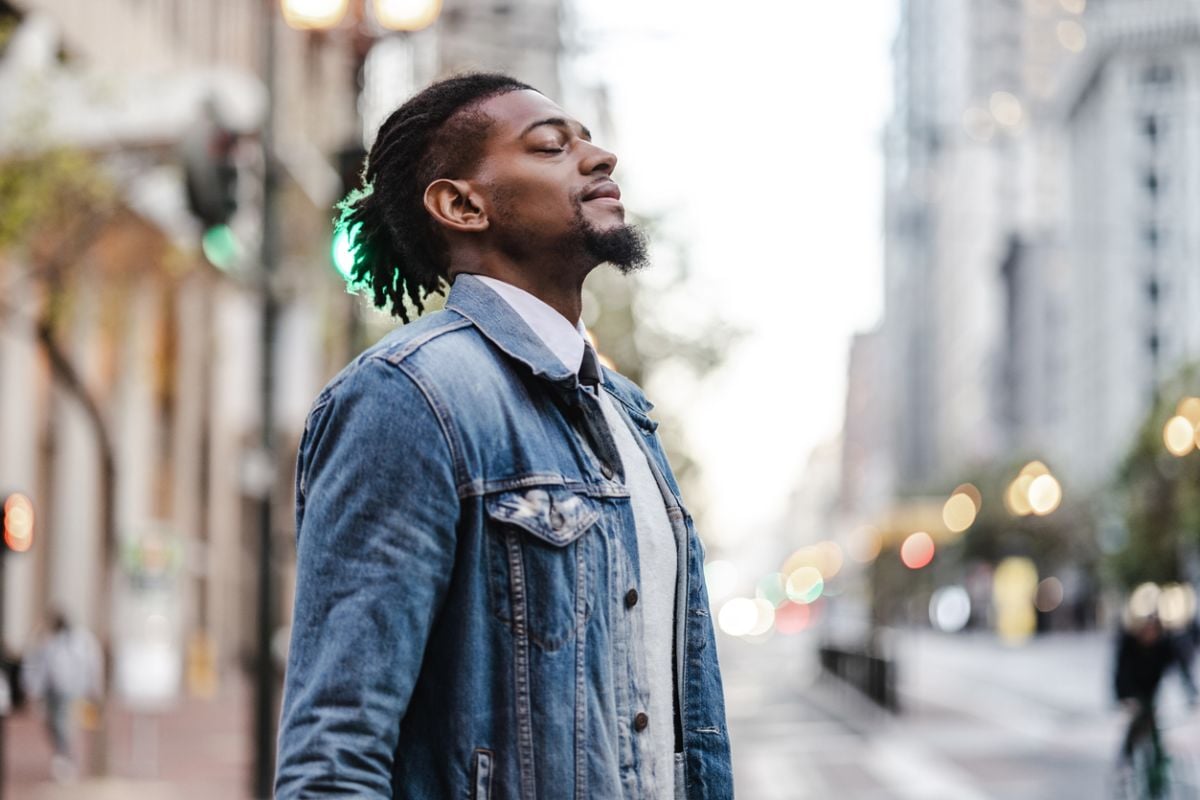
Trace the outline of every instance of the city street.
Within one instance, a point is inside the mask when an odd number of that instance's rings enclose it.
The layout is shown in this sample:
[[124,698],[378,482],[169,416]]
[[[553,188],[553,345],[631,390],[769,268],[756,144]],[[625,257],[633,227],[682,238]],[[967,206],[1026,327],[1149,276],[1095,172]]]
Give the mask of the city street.
[[[989,634],[947,636],[925,631],[905,633],[899,641],[901,715],[883,712],[836,679],[818,676],[816,661],[817,633],[776,637],[760,645],[721,637],[738,800],[799,800],[837,796],[841,800],[974,800],[984,798],[1100,798],[1111,796],[1112,762],[1124,721],[1109,701],[1109,636],[1099,633],[1045,636],[1022,648],[1005,647]],[[7,796],[38,800],[244,797],[248,783],[246,698],[242,684],[233,681],[216,701],[187,701],[161,718],[138,720],[118,711],[112,753],[118,776],[57,786],[48,779],[49,747],[35,717],[26,711],[8,722]],[[1200,796],[1200,715],[1189,715],[1177,677],[1166,680],[1163,701],[1168,740],[1182,797]],[[153,736],[162,745],[134,763],[130,749],[137,737]]]
[[[986,634],[951,637],[928,632],[906,633],[899,643],[902,714],[885,714],[832,678],[815,679],[815,639],[778,637],[761,645],[723,640],[735,772],[740,800],[796,800],[837,796],[840,800],[1020,798],[1099,798],[1113,796],[1113,762],[1124,720],[1109,700],[1110,638],[1100,633],[1047,636],[1021,648],[1008,648]],[[1173,755],[1179,797],[1199,796],[1200,720],[1188,712],[1177,678],[1168,676],[1162,697],[1168,749]]]

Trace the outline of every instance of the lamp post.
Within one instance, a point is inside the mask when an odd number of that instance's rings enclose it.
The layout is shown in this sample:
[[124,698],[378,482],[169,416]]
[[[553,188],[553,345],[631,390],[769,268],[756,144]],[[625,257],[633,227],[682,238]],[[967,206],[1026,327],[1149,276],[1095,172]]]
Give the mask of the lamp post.
[[[278,86],[275,0],[262,0],[262,71],[267,97],[261,140],[263,160],[261,267],[258,274],[261,299],[260,356],[261,361],[259,449],[247,474],[249,487],[258,504],[258,582],[257,592],[253,796],[267,800],[273,795],[276,726],[276,679],[271,644],[274,622],[273,544],[272,540],[275,457],[274,415],[275,395],[275,353],[279,306],[275,284],[279,258],[278,167],[276,160],[275,115]],[[441,11],[441,0],[373,0],[370,7],[375,21],[389,30],[416,31],[431,25]],[[280,0],[279,5],[285,22],[296,29],[325,30],[338,26],[347,12],[350,0]]]
[[261,379],[260,384],[260,442],[256,460],[259,473],[271,479],[257,481],[255,487],[259,527],[254,720],[255,754],[253,780],[254,797],[267,800],[272,797],[274,779],[276,680],[271,648],[272,629],[274,624],[273,537],[274,452],[275,337],[279,303],[275,293],[275,275],[278,263],[277,167],[275,154],[276,56],[276,19],[270,0],[263,0],[262,32],[263,76],[267,94],[261,141],[263,160],[260,290],[261,299],[260,340]]

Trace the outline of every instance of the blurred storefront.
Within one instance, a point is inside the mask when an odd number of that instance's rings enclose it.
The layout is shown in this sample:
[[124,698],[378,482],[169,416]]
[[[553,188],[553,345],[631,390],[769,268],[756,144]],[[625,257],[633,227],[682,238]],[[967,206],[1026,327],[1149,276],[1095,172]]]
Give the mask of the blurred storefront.
[[[277,12],[276,102],[283,251],[275,288],[281,304],[276,353],[276,454],[257,457],[260,307],[254,269],[261,230],[261,159],[258,141],[265,104],[261,53],[262,7],[244,2],[30,0],[0,4],[6,27],[0,46],[0,161],[21,165],[68,157],[84,162],[103,190],[98,198],[79,197],[76,229],[55,231],[53,213],[0,246],[0,384],[0,490],[21,489],[38,505],[38,540],[31,552],[7,563],[7,648],[20,652],[53,607],[112,640],[116,685],[150,705],[183,688],[211,694],[221,675],[253,652],[257,556],[255,498],[264,490],[275,498],[277,607],[284,616],[292,594],[292,464],[309,403],[326,380],[389,321],[366,312],[342,289],[329,261],[332,205],[346,188],[340,155],[353,151],[411,91],[438,75],[468,69],[504,69],[551,93],[559,90],[565,12],[558,0],[507,4],[446,0],[437,24],[417,33],[391,34],[358,7],[332,31],[294,31]],[[214,120],[230,135],[238,178],[236,204],[222,253],[202,252],[203,227],[188,209],[182,150],[191,131]]]

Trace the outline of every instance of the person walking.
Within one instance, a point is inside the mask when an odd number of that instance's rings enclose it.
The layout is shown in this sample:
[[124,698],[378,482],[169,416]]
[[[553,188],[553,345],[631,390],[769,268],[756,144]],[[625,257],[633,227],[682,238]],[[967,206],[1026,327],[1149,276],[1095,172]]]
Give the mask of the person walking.
[[617,157],[593,142],[589,130],[537,90],[504,75],[474,74],[437,82],[408,100],[383,123],[363,170],[366,188],[343,201],[343,220],[357,243],[352,281],[406,323],[431,295],[450,289],[444,308],[397,329],[348,365],[318,396],[305,426],[296,467],[297,582],[279,739],[276,792],[281,800],[319,796],[398,798],[695,800],[732,797],[730,750],[711,614],[703,578],[703,549],[663,451],[647,399],[634,383],[601,364],[580,321],[584,278],[603,262],[629,273],[647,260],[643,235],[627,222],[614,172]]
[[28,696],[43,701],[48,734],[55,749],[50,771],[57,781],[71,780],[77,772],[72,743],[75,736],[74,712],[77,701],[88,698],[98,700],[102,691],[102,660],[101,649],[95,637],[84,628],[71,626],[63,613],[55,612],[50,616],[48,633],[31,651],[23,663],[22,680]]

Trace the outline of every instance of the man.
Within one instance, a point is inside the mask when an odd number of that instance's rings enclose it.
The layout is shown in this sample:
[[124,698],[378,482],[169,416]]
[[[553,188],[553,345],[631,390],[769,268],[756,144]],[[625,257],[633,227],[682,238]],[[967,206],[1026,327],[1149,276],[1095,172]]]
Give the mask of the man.
[[57,781],[67,781],[75,776],[76,769],[73,752],[75,705],[82,699],[98,699],[102,692],[102,653],[98,642],[90,632],[81,627],[73,628],[63,613],[55,611],[49,617],[49,631],[24,661],[22,677],[25,689],[29,695],[44,701],[47,727],[54,749],[50,772]]
[[298,572],[293,630],[285,688],[276,791],[279,799],[310,797],[655,799],[732,797],[732,780],[721,683],[703,573],[703,552],[637,386],[600,366],[579,322],[583,278],[603,261],[628,271],[645,261],[643,239],[624,220],[613,155],[592,143],[588,130],[536,90],[503,75],[467,75],[435,84],[408,101],[383,124],[363,172],[368,189],[348,199],[342,211],[357,243],[354,279],[407,321],[406,300],[419,311],[428,294],[452,283],[445,309],[396,330],[350,365],[319,395],[305,428],[297,471]]
[[1190,703],[1196,705],[1197,689],[1192,675],[1190,660],[1185,654],[1178,639],[1165,632],[1157,613],[1146,616],[1132,618],[1127,627],[1123,627],[1118,638],[1114,688],[1117,699],[1129,709],[1130,719],[1121,750],[1121,759],[1127,762],[1131,760],[1138,741],[1144,737],[1149,737],[1155,757],[1161,761],[1165,755],[1161,744],[1156,715],[1156,697],[1162,679],[1169,668],[1175,665],[1179,669]]

